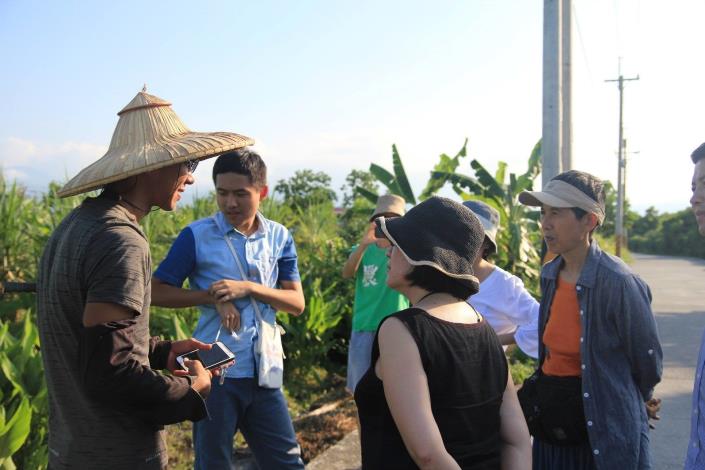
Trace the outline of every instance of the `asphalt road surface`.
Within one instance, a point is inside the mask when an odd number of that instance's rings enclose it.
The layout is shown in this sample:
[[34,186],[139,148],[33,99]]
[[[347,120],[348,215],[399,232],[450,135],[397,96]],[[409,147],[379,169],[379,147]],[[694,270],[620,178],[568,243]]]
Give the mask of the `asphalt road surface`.
[[664,355],[664,369],[662,382],[656,387],[655,396],[662,398],[661,420],[656,423],[656,429],[651,432],[651,446],[655,470],[682,469],[689,440],[692,389],[699,346],[705,325],[705,260],[697,259],[635,254],[632,267],[649,285],[653,296],[652,306],[656,317]]

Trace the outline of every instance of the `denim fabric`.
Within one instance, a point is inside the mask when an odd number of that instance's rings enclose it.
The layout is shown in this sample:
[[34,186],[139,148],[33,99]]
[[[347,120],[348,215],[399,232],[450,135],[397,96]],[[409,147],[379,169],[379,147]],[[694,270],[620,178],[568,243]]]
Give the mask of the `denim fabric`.
[[705,436],[705,419],[702,417],[705,412],[705,380],[703,380],[703,374],[705,371],[705,332],[702,337],[694,383],[692,402],[691,430],[684,470],[696,470],[705,469]]
[[[293,240],[288,230],[282,225],[267,219],[258,213],[259,229],[248,237],[233,228],[219,211],[215,216],[202,219],[192,223],[184,230],[154,274],[157,278],[172,285],[181,286],[187,276],[192,290],[207,290],[213,282],[223,279],[241,280],[242,278],[234,258],[223,237],[228,236],[243,265],[248,280],[274,288],[280,280],[296,281],[300,279],[296,263],[297,257]],[[234,301],[241,315],[241,329],[232,334],[221,328],[221,319],[212,305],[200,305],[201,314],[193,337],[209,343],[216,341],[216,337],[235,353],[235,365],[227,369],[226,377],[233,378],[255,377],[256,359],[253,348],[257,338],[256,315],[248,296]],[[276,310],[268,304],[257,302],[264,320],[273,323],[275,318]],[[187,229],[192,232],[193,241],[190,245],[179,240],[189,240]]]
[[218,384],[218,379],[213,380],[211,391],[206,401],[211,417],[194,423],[193,436],[195,451],[195,461],[194,466],[195,470],[232,469],[233,440],[236,429],[240,430],[254,455],[260,469],[303,469],[304,465],[300,455],[300,451],[284,397],[280,389],[267,389],[258,386],[255,379],[226,379],[223,385]]
[[[644,402],[652,397],[653,388],[661,380],[662,366],[662,353],[654,317],[650,307],[651,295],[648,286],[619,259],[601,251],[597,243],[593,240],[576,286],[579,305],[582,335],[580,339],[583,402],[590,443],[596,469],[651,469],[649,446],[648,421]],[[539,332],[542,339],[557,284],[557,278],[563,262],[560,256],[543,267],[541,275],[542,299],[539,316]],[[546,348],[542,340],[539,345],[540,362],[545,357]]]
[[371,355],[372,347],[376,333],[365,331],[352,331],[350,341],[348,352],[347,373],[347,390],[353,394],[358,382],[371,366]]

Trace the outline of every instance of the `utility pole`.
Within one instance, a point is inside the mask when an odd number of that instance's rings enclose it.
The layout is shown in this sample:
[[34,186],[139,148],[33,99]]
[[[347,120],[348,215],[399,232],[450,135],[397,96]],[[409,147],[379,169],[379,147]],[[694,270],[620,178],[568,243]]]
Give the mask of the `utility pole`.
[[571,0],[544,0],[543,51],[542,146],[542,185],[544,186],[555,176],[561,172],[572,168],[571,145],[572,141],[571,118],[571,4]]
[[618,155],[618,172],[617,193],[618,191],[616,222],[615,227],[616,249],[616,255],[621,257],[621,251],[622,247],[625,243],[624,230],[624,211],[625,189],[625,172],[626,168],[625,149],[625,140],[623,136],[623,100],[624,82],[629,81],[639,80],[639,76],[631,78],[625,78],[620,74],[617,79],[606,80],[606,82],[618,82],[619,96],[619,132]]
[[561,23],[561,58],[562,62],[561,77],[561,102],[562,106],[561,111],[561,171],[566,171],[573,168],[572,161],[572,109],[571,105],[572,97],[572,58],[571,47],[572,11],[571,0],[562,0],[561,9],[562,22]]

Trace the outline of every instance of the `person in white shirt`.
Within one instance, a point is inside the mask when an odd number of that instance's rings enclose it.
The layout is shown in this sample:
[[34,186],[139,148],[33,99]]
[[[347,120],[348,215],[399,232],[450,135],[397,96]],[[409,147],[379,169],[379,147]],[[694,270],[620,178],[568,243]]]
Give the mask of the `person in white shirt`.
[[474,262],[473,269],[480,282],[480,291],[468,298],[467,302],[483,315],[498,335],[502,345],[516,344],[526,354],[534,358],[538,358],[538,324],[539,304],[526,289],[521,279],[491,263],[487,258],[497,251],[496,237],[499,227],[499,213],[492,207],[481,201],[471,200],[462,203],[478,217],[485,231],[485,237],[483,245]]

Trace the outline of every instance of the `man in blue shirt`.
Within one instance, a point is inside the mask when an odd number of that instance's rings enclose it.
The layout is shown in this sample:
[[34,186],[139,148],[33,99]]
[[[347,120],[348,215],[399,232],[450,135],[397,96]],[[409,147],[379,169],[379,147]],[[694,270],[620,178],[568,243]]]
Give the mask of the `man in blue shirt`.
[[[705,469],[705,419],[703,415],[705,411],[705,382],[702,375],[705,370],[705,333],[702,339],[694,384],[692,404],[693,410],[691,417],[691,433],[685,465],[685,470]],[[692,182],[692,196],[690,201],[697,223],[700,234],[705,236],[705,142],[693,152],[691,157],[695,167]]]
[[[297,254],[292,236],[284,226],[263,217],[258,211],[260,201],[267,196],[266,167],[259,155],[250,150],[241,150],[219,156],[212,169],[219,211],[216,215],[193,222],[180,233],[166,257],[154,274],[152,286],[152,303],[161,306],[179,308],[199,305],[201,316],[193,336],[206,343],[220,340],[235,353],[235,365],[228,369],[222,386],[214,383],[207,403],[211,418],[194,425],[195,469],[231,468],[233,438],[237,429],[241,431],[261,468],[304,468],[285,398],[280,389],[263,388],[258,385],[257,374],[259,358],[254,349],[259,330],[256,313],[251,298],[257,303],[264,321],[274,323],[277,309],[297,316],[303,312],[305,303],[297,265]],[[244,279],[225,238],[230,240],[246,274]],[[182,284],[188,278],[191,289],[183,289]]]

